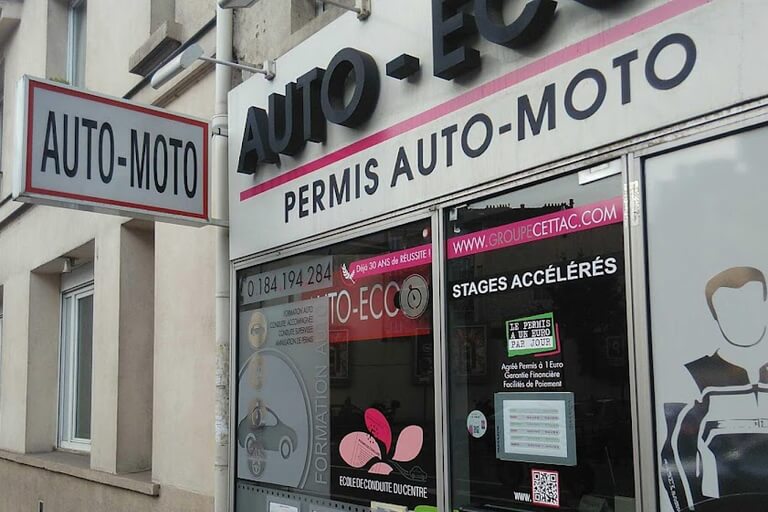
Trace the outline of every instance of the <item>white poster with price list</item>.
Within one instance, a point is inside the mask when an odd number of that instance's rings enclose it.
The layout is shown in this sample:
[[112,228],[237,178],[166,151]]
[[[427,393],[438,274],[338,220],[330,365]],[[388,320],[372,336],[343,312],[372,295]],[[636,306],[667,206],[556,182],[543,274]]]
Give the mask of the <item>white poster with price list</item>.
[[576,466],[576,451],[574,417],[574,393],[506,392],[495,394],[496,439],[496,450],[497,458],[503,460],[552,464],[572,466]]

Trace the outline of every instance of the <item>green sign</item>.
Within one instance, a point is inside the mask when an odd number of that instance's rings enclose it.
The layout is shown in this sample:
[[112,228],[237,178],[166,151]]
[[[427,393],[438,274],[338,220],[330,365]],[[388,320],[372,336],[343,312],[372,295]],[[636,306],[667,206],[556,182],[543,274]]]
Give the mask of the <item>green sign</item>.
[[531,316],[509,320],[506,323],[507,352],[509,357],[514,357],[539,353],[553,352],[557,350],[557,338],[553,313],[550,312]]

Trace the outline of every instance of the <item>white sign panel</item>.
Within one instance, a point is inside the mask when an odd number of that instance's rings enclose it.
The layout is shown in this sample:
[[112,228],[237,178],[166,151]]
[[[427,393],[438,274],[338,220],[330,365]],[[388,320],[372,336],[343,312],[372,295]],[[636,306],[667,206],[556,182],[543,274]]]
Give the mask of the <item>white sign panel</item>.
[[269,512],[299,512],[299,507],[291,505],[280,503],[273,501],[269,501]]
[[[764,48],[768,45],[768,33],[758,21],[768,16],[768,4],[761,0],[641,0],[618,2],[609,9],[592,8],[578,2],[561,2],[546,35],[522,51],[475,39],[470,44],[480,52],[481,67],[452,81],[433,77],[432,19],[431,2],[388,0],[375,2],[372,16],[362,23],[350,12],[279,58],[278,76],[270,82],[256,75],[230,92],[230,179],[231,257],[238,258],[391,212],[400,211],[466,189],[738,103],[768,93]],[[367,53],[374,60],[380,79],[380,93],[372,117],[354,128],[327,122],[324,143],[308,142],[302,148],[285,138],[280,142],[293,155],[279,154],[279,163],[260,163],[253,174],[237,173],[249,106],[268,110],[269,94],[286,95],[286,84],[297,83],[315,68],[330,69],[331,61],[344,47]],[[403,81],[385,75],[385,65],[405,53],[420,58],[421,71]]]
[[14,183],[14,196],[17,200],[158,220],[199,224],[208,220],[208,123],[203,121],[41,80],[25,77],[20,82],[19,136],[21,141],[19,148],[20,163],[17,167]]

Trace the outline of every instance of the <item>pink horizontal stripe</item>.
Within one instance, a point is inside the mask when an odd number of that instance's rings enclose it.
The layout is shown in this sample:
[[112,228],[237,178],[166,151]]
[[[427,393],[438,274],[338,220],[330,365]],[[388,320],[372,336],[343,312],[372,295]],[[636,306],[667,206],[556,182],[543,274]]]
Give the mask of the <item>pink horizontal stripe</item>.
[[710,2],[712,0],[671,0],[666,3],[599,33],[550,54],[443,103],[346,146],[240,192],[241,202],[330,165],[414,129],[445,116],[503,90],[608,46],[684,13]]
[[587,230],[622,222],[623,218],[623,201],[621,196],[586,205],[567,209],[453,238],[447,241],[447,258],[453,259],[491,251]]

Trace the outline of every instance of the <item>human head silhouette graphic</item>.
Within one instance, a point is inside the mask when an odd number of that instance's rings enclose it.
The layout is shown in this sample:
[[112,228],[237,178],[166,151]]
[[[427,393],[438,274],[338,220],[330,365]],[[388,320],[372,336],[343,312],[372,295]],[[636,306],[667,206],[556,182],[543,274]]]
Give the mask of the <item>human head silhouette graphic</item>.
[[768,293],[765,276],[761,271],[753,267],[732,267],[717,274],[708,281],[705,288],[705,294],[708,306],[713,317],[717,323],[724,338],[732,345],[745,348],[754,346],[760,343],[765,336],[767,328],[764,308]]

